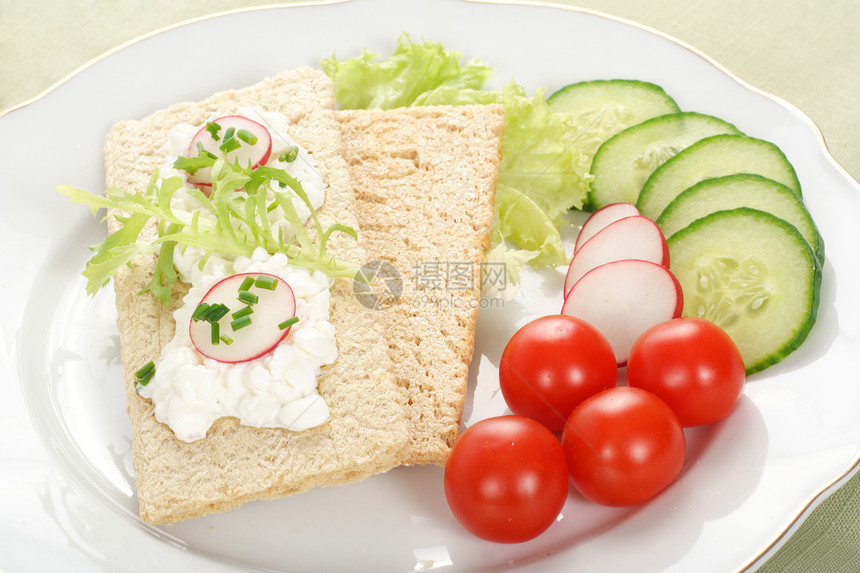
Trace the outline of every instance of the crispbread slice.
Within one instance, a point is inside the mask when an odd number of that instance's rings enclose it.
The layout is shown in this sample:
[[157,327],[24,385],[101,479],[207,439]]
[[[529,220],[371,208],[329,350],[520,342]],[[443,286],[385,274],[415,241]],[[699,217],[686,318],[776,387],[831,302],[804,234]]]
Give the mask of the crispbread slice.
[[399,381],[408,388],[411,448],[405,464],[444,464],[459,432],[480,300],[484,254],[489,246],[495,190],[500,161],[504,113],[502,105],[404,108],[386,111],[356,110],[337,112],[356,193],[362,242],[371,258],[388,261],[398,270],[403,284],[397,304],[377,310],[378,320],[383,323]]
[[[318,386],[330,408],[331,418],[325,425],[301,432],[240,426],[234,418],[219,419],[204,439],[189,444],[176,439],[171,430],[155,419],[151,402],[140,397],[134,389],[133,373],[148,361],[156,358],[175,331],[172,315],[186,289],[182,284],[175,289],[173,306],[166,308],[149,295],[136,295],[153,274],[154,258],[140,257],[114,277],[128,407],[134,438],[134,464],[141,518],[150,523],[167,523],[228,510],[250,500],[278,497],[320,486],[339,484],[361,479],[399,464],[408,445],[408,421],[406,417],[404,388],[397,382],[376,315],[360,304],[353,295],[351,281],[339,279],[332,288],[331,319],[336,331],[339,357]],[[171,127],[179,122],[200,124],[213,113],[232,110],[241,105],[255,105],[281,112],[291,121],[290,134],[319,160],[319,168],[329,185],[326,202],[318,214],[324,227],[334,221],[358,227],[350,176],[346,167],[339,129],[333,115],[334,95],[330,81],[321,72],[306,68],[274,76],[246,89],[219,93],[201,102],[178,104],[140,120],[118,123],[110,132],[105,150],[106,184],[141,190],[165,157],[163,144]],[[362,248],[349,238],[333,236],[327,249],[340,259],[361,261],[366,258]]]

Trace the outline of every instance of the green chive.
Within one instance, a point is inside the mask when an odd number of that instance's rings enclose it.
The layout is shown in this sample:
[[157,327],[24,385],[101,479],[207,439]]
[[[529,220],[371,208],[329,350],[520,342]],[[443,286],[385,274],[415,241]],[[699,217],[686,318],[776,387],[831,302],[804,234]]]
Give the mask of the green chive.
[[207,309],[201,313],[199,319],[205,321],[212,322],[209,318],[215,315],[220,311],[220,304],[212,304],[214,305],[209,305]]
[[202,143],[198,143],[197,145],[198,147],[198,151],[204,155],[204,156],[209,158],[213,160],[217,160],[217,156],[203,147]]
[[213,322],[211,325],[211,344],[215,345],[219,344],[220,338],[220,327],[218,322]]
[[235,135],[242,141],[250,145],[253,145],[257,143],[258,139],[253,133],[249,131],[244,129],[240,129]]
[[250,316],[247,315],[234,320],[231,323],[231,327],[234,332],[240,329],[250,325],[252,321]]
[[286,320],[278,325],[279,330],[283,330],[295,324],[300,320],[297,316],[294,316],[289,319]]
[[248,291],[255,283],[254,277],[249,275],[243,281],[240,286],[238,290],[241,291]]
[[298,152],[298,146],[292,146],[285,151],[279,157],[280,161],[288,163],[293,162],[297,158]]
[[258,295],[249,291],[240,291],[238,297],[239,301],[249,305],[252,305],[257,303],[259,299]]
[[224,137],[225,140],[231,139],[233,136],[235,132],[235,128],[233,127],[229,127],[226,131]]
[[268,290],[273,290],[277,287],[278,281],[276,277],[269,275],[261,275],[256,278],[255,286]]
[[146,364],[135,373],[135,380],[138,385],[142,386],[146,386],[151,379],[154,375],[155,371],[155,366],[153,361],[150,361]]
[[218,141],[220,138],[217,133],[221,130],[221,126],[215,122],[207,122],[206,127],[205,127],[215,141]]
[[151,360],[138,370],[134,375],[139,378],[151,372],[155,368],[154,361]]
[[229,345],[233,343],[233,339],[229,337],[226,335],[221,335],[220,337],[220,341],[224,342],[225,344]]
[[222,152],[226,154],[241,147],[241,143],[234,138],[228,138],[230,139],[225,139],[223,143],[218,147]]
[[220,303],[211,305],[204,315],[202,319],[207,321],[211,323],[216,323],[227,314],[231,310],[225,304]]
[[253,306],[246,306],[238,311],[234,312],[231,316],[234,320],[242,317],[247,316],[253,313]]
[[206,303],[200,303],[196,308],[192,315],[191,319],[195,322],[201,320],[206,313],[210,306]]

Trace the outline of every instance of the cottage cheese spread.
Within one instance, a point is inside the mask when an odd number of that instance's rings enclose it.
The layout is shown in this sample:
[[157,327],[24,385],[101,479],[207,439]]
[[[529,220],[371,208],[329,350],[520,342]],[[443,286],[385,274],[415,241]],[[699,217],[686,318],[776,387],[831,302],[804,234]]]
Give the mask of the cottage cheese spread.
[[[317,381],[325,365],[331,364],[338,358],[334,328],[329,321],[330,279],[319,271],[312,272],[293,266],[284,254],[271,255],[259,247],[250,257],[210,256],[201,264],[203,252],[197,248],[176,248],[174,263],[182,281],[192,285],[181,306],[174,314],[177,332],[157,360],[155,374],[147,385],[139,389],[140,395],[153,401],[157,419],[171,427],[178,438],[189,442],[204,438],[211,425],[221,417],[234,416],[244,425],[258,427],[277,427],[299,432],[325,423],[329,417],[328,406],[317,392]],[[218,281],[233,274],[248,272],[269,273],[280,277],[290,285],[296,298],[296,316],[300,319],[273,352],[249,362],[229,364],[206,358],[195,349],[189,334],[191,315],[207,291]],[[286,164],[278,160],[281,154],[295,144],[286,134],[287,120],[280,114],[266,113],[253,108],[244,108],[236,112],[266,125],[272,136],[273,146],[269,164],[282,168],[299,180],[316,210],[324,203],[325,183],[314,167],[313,158],[301,150],[296,160]],[[179,125],[169,135],[169,159],[161,171],[162,176],[182,175],[170,167],[177,155],[185,152],[199,126]],[[172,210],[189,216],[201,206],[197,199],[182,189],[173,194]],[[278,211],[272,210],[271,225],[289,231],[286,221],[276,219]],[[296,210],[306,219],[312,214],[302,202],[295,197]],[[204,210],[200,220],[212,215]]]

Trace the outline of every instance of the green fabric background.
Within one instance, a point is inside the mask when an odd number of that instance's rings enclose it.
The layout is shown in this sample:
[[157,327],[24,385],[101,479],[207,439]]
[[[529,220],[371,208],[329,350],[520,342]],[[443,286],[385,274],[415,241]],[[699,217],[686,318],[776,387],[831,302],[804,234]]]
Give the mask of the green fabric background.
[[[834,0],[827,2],[792,0],[557,0],[549,2],[589,9],[636,22],[676,38],[707,54],[741,79],[802,109],[818,126],[833,157],[855,180],[860,178],[860,8],[858,0]],[[0,3],[0,115],[28,102],[98,56],[126,42],[178,22],[230,10],[275,4],[252,0],[28,0],[6,0]],[[764,573],[789,572],[803,573],[860,571],[860,477],[853,479],[821,503],[760,570]]]

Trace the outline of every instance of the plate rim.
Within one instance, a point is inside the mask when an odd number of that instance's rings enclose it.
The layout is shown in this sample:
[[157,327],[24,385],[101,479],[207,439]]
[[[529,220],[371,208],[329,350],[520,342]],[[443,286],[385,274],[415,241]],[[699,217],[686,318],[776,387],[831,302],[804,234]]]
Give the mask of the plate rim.
[[[700,58],[740,86],[793,112],[812,130],[829,165],[856,190],[860,192],[860,183],[833,156],[817,123],[803,111],[785,99],[759,88],[738,76],[721,63],[694,46],[654,27],[598,10],[540,0],[454,0],[461,3],[492,5],[532,6],[588,14],[636,28],[668,41]],[[74,69],[37,94],[0,111],[0,119],[40,101],[87,69],[131,46],[173,30],[209,20],[221,18],[236,14],[273,10],[354,3],[360,0],[302,0],[297,2],[279,2],[222,10],[185,19],[150,31],[129,39],[97,55]],[[789,540],[794,532],[825,499],[842,487],[860,468],[860,447],[853,457],[839,474],[808,496],[787,524],[740,567],[737,572],[748,571],[751,567],[761,565]],[[163,532],[162,540],[171,543],[171,536]],[[51,462],[57,463],[52,455]]]

